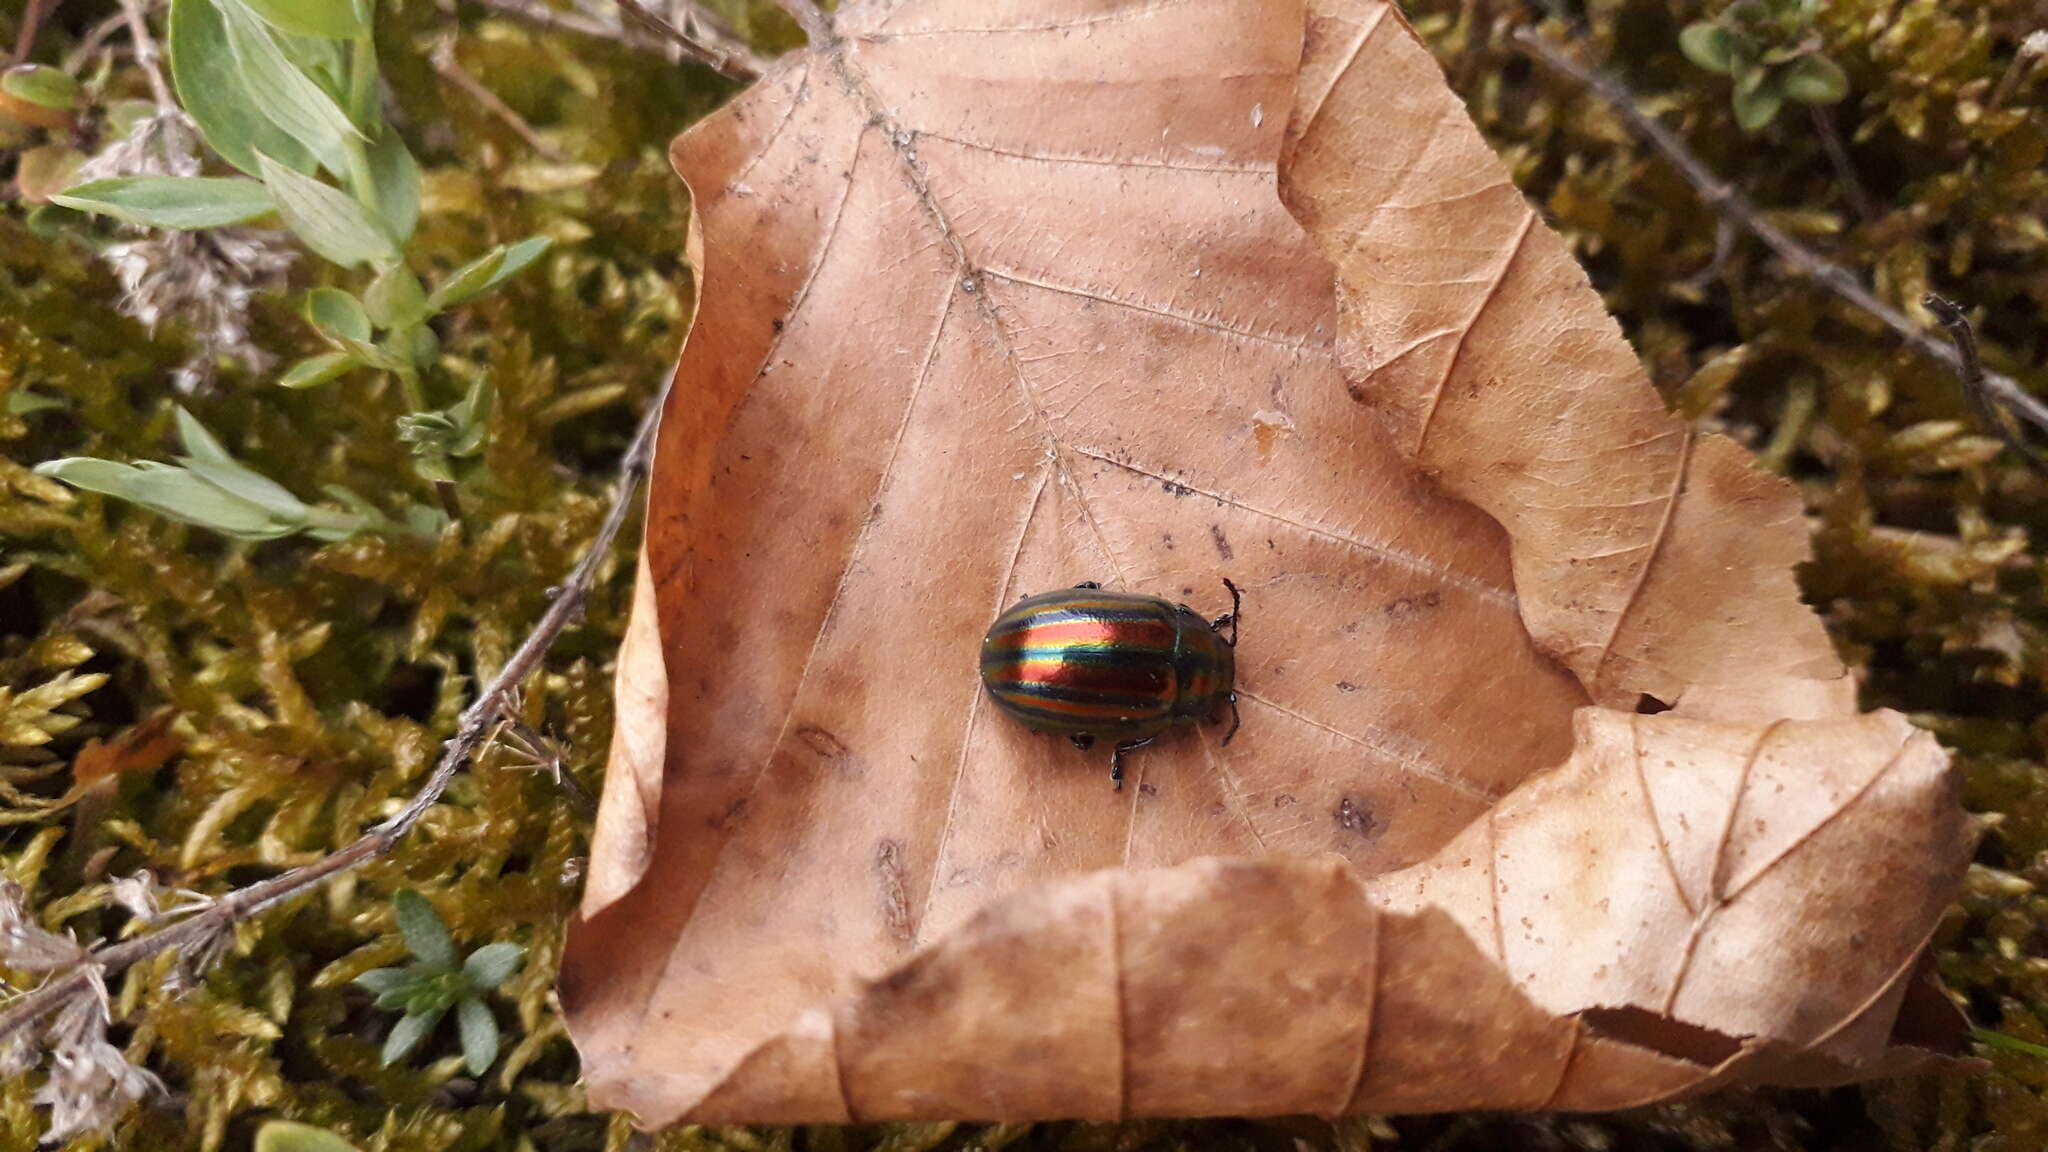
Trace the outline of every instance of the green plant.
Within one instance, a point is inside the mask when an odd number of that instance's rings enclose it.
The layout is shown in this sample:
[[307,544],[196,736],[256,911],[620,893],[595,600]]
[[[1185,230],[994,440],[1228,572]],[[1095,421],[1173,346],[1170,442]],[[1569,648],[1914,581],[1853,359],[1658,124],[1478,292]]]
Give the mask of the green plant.
[[318,540],[338,541],[363,531],[410,531],[430,536],[441,524],[438,512],[420,505],[410,507],[406,522],[393,521],[360,496],[338,485],[328,487],[328,494],[343,506],[340,510],[306,504],[286,489],[234,459],[204,426],[183,408],[176,409],[176,421],[185,453],[173,464],[145,461],[132,466],[89,457],[64,458],[39,464],[34,471],[86,490],[128,501],[179,522],[206,528],[234,539],[256,541],[302,533]]
[[[393,434],[411,446],[414,470],[434,485],[449,518],[461,510],[456,493],[483,447],[490,402],[488,378],[458,379],[444,369],[435,321],[446,311],[483,295],[539,260],[551,243],[542,236],[494,248],[427,288],[405,257],[420,216],[420,172],[410,150],[384,116],[368,0],[173,0],[169,17],[170,60],[179,101],[130,129],[139,136],[158,132],[165,154],[174,154],[185,116],[217,157],[241,175],[199,175],[199,162],[159,164],[165,170],[89,178],[50,197],[51,204],[141,228],[178,231],[225,229],[274,219],[355,287],[319,285],[305,295],[304,317],[331,349],[299,360],[278,375],[283,388],[313,388],[365,371],[396,381],[407,407]],[[52,463],[45,474],[239,539],[264,539],[300,532],[329,541],[364,531],[433,530],[439,525],[414,509],[393,520],[350,494],[335,492],[348,511],[334,514],[304,505],[277,484],[227,458],[189,416],[180,418],[188,455],[177,466],[120,464],[81,457]],[[5,91],[53,109],[77,100],[76,84],[60,71],[9,72]]]
[[1840,103],[1848,93],[1848,79],[1841,66],[1825,54],[1815,25],[1819,0],[1739,0],[1714,20],[1694,22],[1681,32],[1678,43],[1686,57],[1698,67],[1733,78],[1732,107],[1738,124],[1746,131],[1757,131],[1770,124],[1788,102],[1816,105]]
[[505,941],[482,946],[460,960],[446,924],[426,898],[410,888],[396,892],[392,905],[403,939],[417,962],[408,966],[373,969],[357,977],[354,983],[376,995],[377,1007],[403,1010],[383,1045],[381,1060],[386,1067],[404,1058],[432,1033],[452,1007],[455,1013],[465,1065],[473,1075],[482,1075],[495,1061],[501,1044],[497,1022],[483,996],[498,987],[518,969],[526,955],[523,946]]

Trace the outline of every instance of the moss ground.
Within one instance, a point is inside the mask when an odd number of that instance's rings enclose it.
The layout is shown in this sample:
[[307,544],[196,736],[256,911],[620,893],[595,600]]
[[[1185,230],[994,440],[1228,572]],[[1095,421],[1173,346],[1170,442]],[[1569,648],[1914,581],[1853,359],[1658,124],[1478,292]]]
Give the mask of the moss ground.
[[[665,139],[728,93],[725,82],[593,40],[518,26],[463,5],[461,61],[570,158],[550,162],[428,66],[426,48],[457,19],[430,4],[385,5],[381,35],[405,132],[430,169],[421,253],[438,267],[537,230],[564,241],[544,269],[463,315],[445,343],[497,381],[487,472],[461,493],[470,530],[431,541],[274,542],[247,548],[38,481],[25,467],[51,455],[160,456],[174,401],[166,382],[186,351],[173,323],[153,334],[115,311],[120,287],[82,245],[31,234],[18,210],[0,211],[0,395],[32,391],[59,404],[1,418],[0,869],[28,887],[50,926],[103,938],[124,929],[104,885],[141,867],[181,886],[213,891],[328,850],[411,792],[478,672],[500,661],[601,516],[611,464],[671,357],[680,321],[671,286],[682,247]],[[1966,768],[1968,805],[1991,820],[1966,897],[1943,925],[1939,962],[1977,1024],[2048,1043],[2048,786],[2048,608],[2042,596],[2048,481],[1975,430],[1954,378],[1740,240],[1717,262],[1715,219],[1674,171],[1630,141],[1614,116],[1517,54],[1505,32],[1541,14],[1504,0],[1417,0],[1411,11],[1524,188],[1568,234],[1672,403],[1749,443],[1807,495],[1816,546],[1804,585],[1875,704],[1901,708],[1940,735]],[[174,1001],[143,971],[114,988],[131,1020],[116,1036],[170,1086],[104,1146],[166,1152],[246,1148],[258,1121],[279,1114],[331,1126],[368,1148],[571,1151],[626,1146],[625,1127],[586,1110],[548,988],[589,827],[548,780],[495,759],[463,779],[404,849],[337,886],[249,925],[201,994]],[[2037,0],[1830,0],[1819,25],[1854,89],[1834,117],[1875,212],[1861,220],[1811,121],[1796,108],[1755,136],[1733,126],[1726,80],[1692,68],[1676,51],[1677,30],[1708,12],[1692,0],[1607,0],[1570,9],[1598,52],[1714,165],[1796,232],[1903,304],[1934,287],[1980,306],[1989,359],[2040,389],[2048,383],[2048,75],[1993,98],[2021,40],[2048,16]],[[681,1132],[650,1141],[674,1150],[1175,1149],[2033,1149],[2048,1146],[2048,1060],[1986,1049],[1993,1070],[1977,1077],[1818,1092],[1746,1092],[1615,1116],[1535,1119],[1481,1115],[1367,1121]],[[408,1068],[380,1069],[376,1049],[387,1022],[347,980],[399,957],[388,897],[405,885],[423,890],[465,940],[519,939],[536,957],[497,1000],[508,1055],[483,1079],[464,1075],[451,1029]],[[188,403],[241,456],[306,496],[333,482],[379,498],[427,499],[390,430],[400,399],[365,387],[290,394],[234,377]],[[607,660],[620,630],[630,571],[616,565],[525,700],[528,716],[570,742],[572,772],[594,789],[609,725]],[[31,812],[71,786],[81,752],[169,709],[186,740],[176,757],[106,757],[116,770],[59,816]],[[31,1084],[0,1084],[0,1152],[35,1148]],[[284,356],[317,350],[283,299],[257,307],[257,340]],[[55,53],[114,9],[106,0],[76,0],[44,34]],[[749,31],[771,47],[795,38],[763,5]],[[24,3],[5,0],[0,25],[10,39]]]

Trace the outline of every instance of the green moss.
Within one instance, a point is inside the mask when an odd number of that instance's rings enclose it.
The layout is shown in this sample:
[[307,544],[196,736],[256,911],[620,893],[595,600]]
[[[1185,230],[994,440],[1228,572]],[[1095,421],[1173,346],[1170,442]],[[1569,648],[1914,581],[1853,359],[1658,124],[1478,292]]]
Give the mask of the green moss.
[[[125,927],[96,886],[143,867],[178,885],[211,891],[333,848],[416,787],[474,680],[503,660],[602,515],[612,463],[669,364],[677,337],[678,191],[663,157],[668,136],[732,90],[725,81],[574,36],[540,33],[468,10],[460,60],[583,168],[553,164],[432,71],[427,52],[449,20],[434,4],[386,5],[380,33],[405,132],[430,172],[419,250],[432,271],[536,231],[560,241],[541,269],[463,313],[445,334],[448,352],[498,388],[485,469],[463,494],[469,527],[430,541],[384,537],[240,546],[41,481],[24,467],[54,454],[157,456],[167,436],[181,339],[118,316],[118,287],[82,244],[32,235],[18,213],[0,215],[0,396],[33,390],[61,407],[0,415],[0,754],[0,869],[28,886],[53,927],[108,938]],[[1716,228],[1689,185],[1625,135],[1610,113],[1517,55],[1506,34],[1528,11],[1489,0],[1419,0],[1411,10],[1517,177],[1571,239],[1661,386],[1682,409],[1756,447],[1806,493],[1817,531],[1805,588],[1864,679],[1866,702],[1908,710],[1959,755],[1971,808],[1993,817],[1967,896],[1942,928],[1940,966],[1981,1025],[2048,1043],[2048,971],[2037,959],[2048,918],[2048,611],[2038,542],[2048,531],[2048,482],[1974,437],[1955,379],[1743,241],[1715,266]],[[551,783],[494,755],[458,785],[398,854],[246,927],[200,994],[174,1000],[143,970],[115,989],[136,1028],[118,1036],[173,1089],[126,1122],[114,1146],[164,1152],[246,1148],[259,1121],[277,1115],[330,1126],[369,1149],[624,1149],[624,1123],[584,1110],[575,1060],[548,993],[589,830]],[[1933,287],[1982,307],[1988,358],[2039,387],[2048,353],[2047,77],[1989,107],[2018,42],[2039,20],[2032,0],[1834,0],[1821,13],[1828,54],[1848,69],[1853,93],[1834,111],[1878,215],[1859,223],[1802,109],[1749,136],[1733,124],[1725,81],[1684,63],[1676,35],[1714,7],[1676,0],[1631,0],[1583,9],[1598,49],[1718,169],[1816,245],[1904,302]],[[1260,1149],[2029,1149],[2048,1141],[2048,1061],[1988,1051],[1994,1070],[1977,1078],[1819,1092],[1745,1092],[1613,1117],[1170,1123],[668,1133],[642,1146],[671,1150]],[[339,483],[389,508],[430,497],[391,429],[401,402],[359,380],[295,394],[236,379],[188,404],[236,454],[306,497]],[[532,958],[503,988],[504,1057],[472,1081],[446,1028],[406,1068],[382,1069],[377,1056],[389,1020],[350,979],[403,957],[388,900],[407,885],[432,897],[463,946],[514,939]],[[631,569],[618,557],[524,702],[529,719],[570,742],[569,770],[594,790],[609,729],[608,662],[621,628]],[[164,707],[176,711],[184,754],[111,781],[56,818],[8,820],[65,792],[72,757]],[[259,304],[257,339],[286,357],[317,350],[284,297]],[[0,1085],[0,1152],[35,1146],[29,1084]],[[83,0],[64,6],[38,54],[52,59],[112,6]],[[765,2],[740,13],[770,47],[796,38]]]

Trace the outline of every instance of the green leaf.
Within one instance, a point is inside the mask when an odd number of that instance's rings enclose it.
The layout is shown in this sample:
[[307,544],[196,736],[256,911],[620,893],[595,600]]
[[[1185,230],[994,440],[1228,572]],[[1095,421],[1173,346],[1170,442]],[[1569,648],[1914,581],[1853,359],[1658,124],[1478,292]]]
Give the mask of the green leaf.
[[73,486],[131,502],[174,520],[242,539],[261,540],[289,534],[299,526],[297,522],[280,519],[261,506],[229,492],[190,471],[162,464],[127,465],[91,458],[70,458],[45,462],[35,469],[38,474],[52,477]]
[[377,191],[380,214],[390,234],[402,245],[413,236],[420,214],[420,172],[416,161],[395,128],[386,125],[369,147],[368,159],[372,183]]
[[387,967],[372,970],[362,973],[351,982],[355,985],[380,996],[388,992],[406,988],[421,978],[410,969]]
[[263,181],[270,190],[281,216],[296,235],[317,253],[336,264],[352,266],[396,261],[399,257],[397,245],[377,222],[373,221],[361,205],[346,194],[260,154],[258,160]]
[[427,371],[439,358],[440,342],[433,330],[424,324],[417,324],[391,332],[380,351],[420,371]]
[[1849,85],[1848,77],[1842,68],[1828,57],[1817,54],[1809,54],[1792,63],[1784,72],[1780,81],[1784,96],[1794,101],[1809,104],[1833,104],[1841,101],[1848,95]]
[[236,68],[259,109],[277,126],[316,156],[331,171],[339,173],[346,167],[348,141],[363,136],[339,105],[321,86],[297,67],[278,44],[271,31],[238,0],[222,0],[228,42]]
[[303,520],[306,510],[304,504],[287,489],[241,464],[185,457],[178,460],[187,470],[229,493],[257,505],[278,516],[295,522]]
[[372,338],[372,324],[366,309],[355,297],[343,290],[331,287],[319,287],[308,292],[305,303],[305,313],[309,321],[325,335],[338,340],[367,341]]
[[281,376],[277,382],[280,387],[296,390],[315,387],[329,382],[347,373],[358,365],[357,359],[350,352],[330,352],[306,358],[296,363]]
[[36,64],[21,64],[0,73],[0,90],[13,97],[43,107],[60,110],[74,109],[78,102],[78,84],[72,76],[58,68]]
[[457,997],[457,992],[443,981],[436,979],[427,979],[409,988],[393,994],[388,998],[409,1013],[443,1012],[453,1005]]
[[211,228],[239,224],[266,215],[275,209],[268,192],[261,183],[244,178],[174,177],[131,177],[98,180],[74,186],[52,197],[52,201],[79,210],[106,215],[136,226],[179,230]]
[[1763,79],[1752,85],[1738,85],[1733,92],[1732,106],[1738,124],[1745,132],[1754,132],[1768,125],[1783,107],[1784,94],[1772,77],[1766,74]]
[[73,209],[53,203],[44,203],[29,210],[26,220],[27,229],[39,239],[49,240],[54,239],[64,231],[84,221],[88,217]]
[[539,259],[553,243],[548,237],[535,236],[508,246],[499,246],[451,274],[429,298],[429,308],[436,312],[476,297],[495,288]]
[[394,1026],[382,1050],[381,1061],[383,1065],[388,1066],[403,1058],[414,1050],[436,1027],[444,1014],[444,1010],[438,1008],[419,1013],[409,1013],[401,1017]]
[[356,1146],[327,1130],[310,1125],[285,1120],[269,1120],[259,1128],[254,1139],[254,1152],[359,1152]]
[[23,389],[8,393],[6,397],[5,410],[7,414],[17,416],[27,415],[40,411],[66,408],[66,404],[64,400]]
[[421,961],[434,969],[451,970],[457,966],[457,956],[446,925],[436,910],[416,890],[401,889],[394,897],[393,905],[399,927],[409,949]]
[[313,169],[312,155],[290,135],[274,125],[255,100],[241,76],[228,41],[226,23],[213,0],[172,0],[168,28],[170,64],[179,102],[196,123],[207,143],[233,166],[249,175],[260,175],[258,153],[300,172]]
[[421,323],[427,316],[427,299],[419,280],[403,264],[393,264],[379,273],[364,294],[363,303],[372,321],[380,328],[398,329]]
[[1696,66],[1717,74],[1729,74],[1735,69],[1740,53],[1740,41],[1733,31],[1715,22],[1701,21],[1689,25],[1679,35],[1679,45],[1682,53]]
[[144,462],[129,480],[130,499],[176,520],[246,539],[263,539],[286,535],[297,527],[298,521],[275,516],[272,509],[214,483],[195,471]]
[[2028,1055],[2040,1059],[2048,1060],[2048,1047],[2027,1041],[1993,1030],[1981,1028],[1972,1028],[1971,1033],[1974,1039],[1989,1046]]
[[267,23],[286,33],[335,39],[349,39],[371,32],[367,14],[356,0],[240,0]]
[[428,306],[431,311],[437,312],[470,299],[486,289],[502,265],[506,255],[505,246],[498,246],[452,273],[430,294]]
[[466,1068],[474,1076],[483,1076],[496,1060],[500,1045],[500,1038],[498,1025],[487,1004],[476,998],[466,998],[457,1006],[457,1019]]
[[524,946],[509,942],[497,942],[478,949],[464,961],[463,971],[471,986],[478,991],[489,991],[498,987],[518,969],[525,955]]
[[174,411],[174,419],[181,443],[187,453],[193,457],[210,461],[234,463],[233,457],[214,435],[195,417],[180,405]]

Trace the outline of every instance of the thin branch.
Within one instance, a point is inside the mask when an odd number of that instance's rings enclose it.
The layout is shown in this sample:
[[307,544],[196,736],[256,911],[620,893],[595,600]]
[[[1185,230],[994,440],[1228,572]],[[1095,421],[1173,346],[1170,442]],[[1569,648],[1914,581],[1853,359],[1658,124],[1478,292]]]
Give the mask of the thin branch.
[[71,51],[66,56],[62,66],[67,73],[77,76],[83,72],[86,66],[116,33],[128,27],[128,17],[125,11],[118,11],[95,24]]
[[1836,176],[1852,209],[1861,221],[1868,223],[1877,217],[1874,206],[1854,167],[1853,162],[1837,129],[1832,115],[1824,105],[1809,105],[1810,118]]
[[[1674,132],[1641,110],[1633,93],[1618,80],[1577,60],[1528,26],[1516,31],[1515,38],[1536,60],[1584,85],[1616,111],[1634,135],[1654,146],[1693,187],[1709,207],[1757,237],[1795,270],[1823,285],[1845,301],[1873,316],[1909,345],[1959,372],[1964,367],[1959,350],[1871,292],[1855,273],[1813,251],[1767,218],[1751,201],[1708,167]],[[2006,411],[2048,432],[2048,404],[2028,392],[2013,377],[1983,369],[1982,389]]]
[[[705,65],[733,79],[747,82],[757,78],[766,67],[753,52],[736,47],[714,48],[697,42],[677,29],[674,37],[622,25],[613,25],[579,12],[563,11],[548,6],[544,0],[475,0],[481,7],[537,26],[608,41],[634,50],[657,54],[671,60],[684,57]],[[444,0],[444,6],[453,7],[453,0]]]
[[494,92],[461,67],[455,55],[455,40],[452,35],[442,38],[430,55],[431,63],[437,73],[510,128],[538,154],[553,163],[564,163],[569,158],[545,141],[528,121]]
[[656,34],[676,45],[685,55],[704,63],[723,74],[738,79],[751,79],[761,74],[766,65],[732,31],[693,3],[684,4],[685,26],[680,28],[637,0],[614,0],[621,10]]
[[162,71],[160,50],[148,24],[147,14],[142,0],[121,0],[122,13],[129,30],[137,64],[143,72],[149,85],[153,99],[160,113],[173,113],[179,108]]
[[26,63],[33,50],[40,31],[46,19],[63,0],[28,0],[10,62],[15,64]]
[[634,497],[650,469],[656,430],[668,391],[665,386],[648,410],[620,461],[616,492],[597,533],[535,626],[462,714],[432,773],[403,809],[350,844],[321,859],[230,892],[205,908],[169,925],[122,942],[94,949],[84,960],[15,999],[0,1016],[0,1043],[28,1028],[104,978],[167,951],[199,945],[222,936],[231,926],[389,852],[418,822],[496,728],[521,682],[536,669],[557,637],[579,613],[635,502]]
[[1981,363],[1975,334],[1964,309],[1959,304],[1931,292],[1922,298],[1923,305],[1937,317],[1947,331],[1960,361],[1959,372],[1965,393],[1982,422],[1993,430],[2015,452],[2038,468],[2048,469],[2048,458],[2027,439],[2024,430],[2009,410],[1992,396],[1986,385],[1986,373]]

